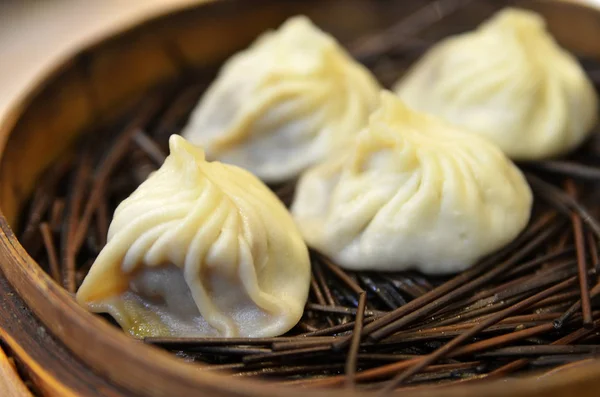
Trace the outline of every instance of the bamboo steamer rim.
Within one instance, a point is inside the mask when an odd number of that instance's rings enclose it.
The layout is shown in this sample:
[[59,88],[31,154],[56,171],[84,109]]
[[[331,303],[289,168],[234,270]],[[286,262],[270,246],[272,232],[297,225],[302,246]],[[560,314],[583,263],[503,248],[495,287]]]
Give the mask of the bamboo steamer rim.
[[[5,217],[4,200],[0,206],[0,268],[5,277],[50,333],[67,347],[75,358],[82,361],[102,377],[135,395],[161,396],[190,395],[233,396],[303,396],[309,394],[315,396],[369,396],[376,392],[338,389],[303,389],[273,385],[265,381],[240,379],[221,374],[198,371],[198,364],[188,364],[159,349],[134,340],[76,304],[70,295],[50,278],[20,245],[9,224],[15,224],[15,206],[10,209],[13,213]],[[539,379],[530,375],[519,379],[487,381],[452,387],[397,392],[393,395],[450,397],[501,396],[595,396],[600,388],[600,361],[592,361],[576,366],[577,371],[566,371]],[[12,139],[19,141],[13,133],[36,99],[81,53],[79,53],[49,69],[28,93],[14,103],[4,119],[0,120],[0,163],[2,168],[7,168]],[[587,28],[596,29],[600,38],[600,11],[582,5],[549,1],[537,1],[543,7],[554,7],[553,12],[567,11],[572,14],[585,15],[596,25]],[[211,6],[209,2],[196,5],[187,5],[174,13],[151,17],[116,32],[115,37],[140,30],[150,24],[193,11],[201,12]],[[0,329],[0,337],[16,352],[23,351],[19,335],[12,335]],[[54,392],[66,396],[81,395],[74,389],[55,378]],[[593,43],[593,36],[581,48],[600,59],[600,43]],[[0,199],[14,193],[9,184],[0,179]],[[91,51],[105,41],[100,39],[86,47],[85,51]],[[34,363],[30,364],[42,373],[44,363]],[[104,395],[100,389],[96,395]]]

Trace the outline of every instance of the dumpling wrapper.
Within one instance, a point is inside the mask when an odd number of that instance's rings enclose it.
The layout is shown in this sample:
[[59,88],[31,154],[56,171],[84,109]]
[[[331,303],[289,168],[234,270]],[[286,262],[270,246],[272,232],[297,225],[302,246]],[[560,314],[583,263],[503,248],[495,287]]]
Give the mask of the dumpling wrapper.
[[205,148],[207,158],[237,165],[250,171],[266,182],[275,183],[296,177],[300,172],[348,144],[366,123],[369,115],[377,105],[379,85],[367,69],[352,59],[332,37],[318,29],[305,16],[290,18],[276,31],[265,33],[247,49],[235,55],[225,63],[218,76],[195,108],[182,134],[186,139]]
[[266,186],[250,173],[235,166],[206,161],[202,150],[175,135],[169,141],[171,153],[162,166],[117,207],[108,234],[108,242],[97,258],[77,294],[77,301],[95,312],[108,312],[126,330],[136,337],[164,336],[270,337],[285,333],[299,321],[307,298],[310,279],[310,264],[307,248],[286,208]]
[[381,106],[370,118],[368,126],[358,134],[355,146],[345,156],[329,160],[310,169],[300,178],[291,211],[308,245],[327,255],[338,264],[346,269],[396,271],[414,268],[428,274],[446,274],[460,271],[472,265],[480,258],[497,250],[515,238],[528,223],[532,204],[532,193],[521,172],[499,149],[484,138],[463,131],[437,118],[411,110],[389,91],[381,93]]
[[535,160],[553,157],[566,153],[578,146],[589,134],[597,122],[598,102],[593,85],[575,58],[559,46],[547,30],[543,18],[532,11],[509,8],[498,13],[474,31],[445,39],[428,51],[397,84],[394,90],[412,108],[439,116],[453,123],[485,136],[494,142],[510,157],[517,160]]

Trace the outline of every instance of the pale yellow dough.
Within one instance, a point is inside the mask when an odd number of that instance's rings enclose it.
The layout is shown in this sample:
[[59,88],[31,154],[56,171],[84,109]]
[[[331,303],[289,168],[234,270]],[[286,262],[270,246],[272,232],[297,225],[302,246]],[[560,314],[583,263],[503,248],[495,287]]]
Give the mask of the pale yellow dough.
[[290,19],[277,30],[263,34],[248,49],[237,54],[227,61],[216,79],[195,108],[182,135],[192,142],[205,148],[207,158],[237,165],[250,171],[266,182],[279,182],[296,177],[301,171],[346,146],[366,123],[369,115],[376,106],[380,87],[375,79],[366,68],[354,61],[332,37],[318,29],[306,17],[298,16]]
[[360,132],[353,147],[345,156],[331,159],[308,170],[300,179],[292,209],[293,215],[307,243],[347,269],[396,271],[414,268],[429,274],[445,274],[460,271],[472,265],[480,258],[500,248],[515,238],[528,223],[532,204],[532,193],[521,172],[499,149],[484,138],[468,133],[437,118],[411,110],[392,93],[384,91],[381,95],[381,106],[370,118],[368,126]]
[[592,83],[574,57],[558,45],[547,30],[543,18],[532,11],[508,8],[498,13],[474,31],[448,38],[433,47],[396,85],[395,91],[408,105],[418,110],[434,114],[490,139],[512,158],[519,160],[533,160],[549,158],[569,152],[584,140],[597,122],[598,102]]
[[266,337],[280,335],[292,328],[300,319],[307,297],[310,280],[310,264],[307,248],[286,208],[266,186],[250,173],[235,166],[206,161],[202,150],[174,135],[169,140],[171,153],[161,168],[154,173],[128,198],[117,207],[109,230],[108,242],[97,258],[77,294],[77,300],[94,312],[108,312],[128,331],[136,337],[153,336],[187,336]]

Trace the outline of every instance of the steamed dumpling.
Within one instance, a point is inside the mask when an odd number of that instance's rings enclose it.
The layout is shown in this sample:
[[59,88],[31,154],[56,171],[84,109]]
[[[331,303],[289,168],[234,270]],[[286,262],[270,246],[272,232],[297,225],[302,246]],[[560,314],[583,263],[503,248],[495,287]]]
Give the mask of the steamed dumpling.
[[172,136],[169,142],[171,153],[161,168],[153,174],[128,198],[117,207],[109,230],[108,242],[96,260],[77,294],[77,300],[95,312],[109,312],[125,330],[137,337],[152,336],[189,336],[264,337],[280,335],[292,328],[301,317],[307,297],[310,279],[310,266],[307,248],[286,208],[256,177],[238,167],[205,161],[204,152],[178,136]]
[[215,81],[198,104],[183,132],[183,137],[205,148],[207,157],[243,167],[267,182],[281,182],[296,176],[307,167],[320,161],[334,151],[346,145],[365,124],[378,99],[379,85],[368,70],[353,60],[332,37],[318,29],[305,17],[293,17],[276,31],[264,34],[248,49],[234,56],[226,62]]
[[392,93],[382,92],[381,107],[373,113],[366,128],[359,133],[355,144],[346,156],[331,159],[312,168],[303,174],[297,187],[292,213],[308,245],[329,256],[342,267],[355,270],[383,270],[396,271],[415,268],[429,274],[443,274],[460,271],[513,240],[528,223],[532,202],[531,191],[521,172],[498,148],[483,138],[467,133],[437,118],[411,110]]
[[542,17],[530,11],[515,9],[505,9],[474,31],[445,39],[430,50],[395,87],[395,91],[407,104],[415,109],[437,115],[453,123],[485,136],[497,144],[509,157],[519,160],[543,159],[563,154],[573,149],[585,139],[597,121],[598,105],[594,88],[575,58],[559,46],[547,31]]

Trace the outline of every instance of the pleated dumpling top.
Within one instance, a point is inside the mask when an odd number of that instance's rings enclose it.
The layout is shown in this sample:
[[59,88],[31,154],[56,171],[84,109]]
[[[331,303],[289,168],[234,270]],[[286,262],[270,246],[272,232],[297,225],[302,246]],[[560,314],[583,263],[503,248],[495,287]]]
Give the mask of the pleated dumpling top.
[[398,271],[414,268],[429,274],[446,274],[460,271],[472,265],[479,259],[511,242],[527,226],[532,206],[532,193],[522,173],[497,147],[484,138],[468,133],[438,118],[411,110],[394,93],[382,92],[381,106],[370,118],[368,126],[359,133],[355,144],[346,156],[331,159],[308,170],[299,180],[292,208],[292,213],[308,245],[327,255],[340,265],[348,269]]
[[287,209],[270,190],[252,174],[235,166],[206,161],[202,150],[175,135],[170,138],[170,154],[163,165],[117,207],[110,227],[107,244],[97,258],[77,294],[77,300],[93,312],[109,312],[123,328],[135,336],[187,336],[264,337],[280,335],[292,328],[300,319],[307,297],[310,280],[310,266],[307,248]]
[[415,109],[434,114],[471,131],[485,136],[494,142],[510,157],[517,160],[538,160],[557,156],[568,152],[580,144],[589,134],[597,122],[598,102],[593,85],[574,56],[561,48],[547,30],[543,17],[531,11],[509,8],[501,11],[480,26],[477,30],[445,39],[428,51],[396,85],[395,91],[407,104]]
[[247,49],[235,55],[226,62],[216,79],[195,108],[182,134],[188,140],[203,147],[208,159],[237,165],[250,171],[264,181],[272,183],[284,181],[295,177],[305,169],[346,146],[366,123],[369,115],[376,106],[380,87],[369,71],[350,57],[334,38],[317,28],[305,17],[299,16],[290,19],[277,30],[263,34]]

